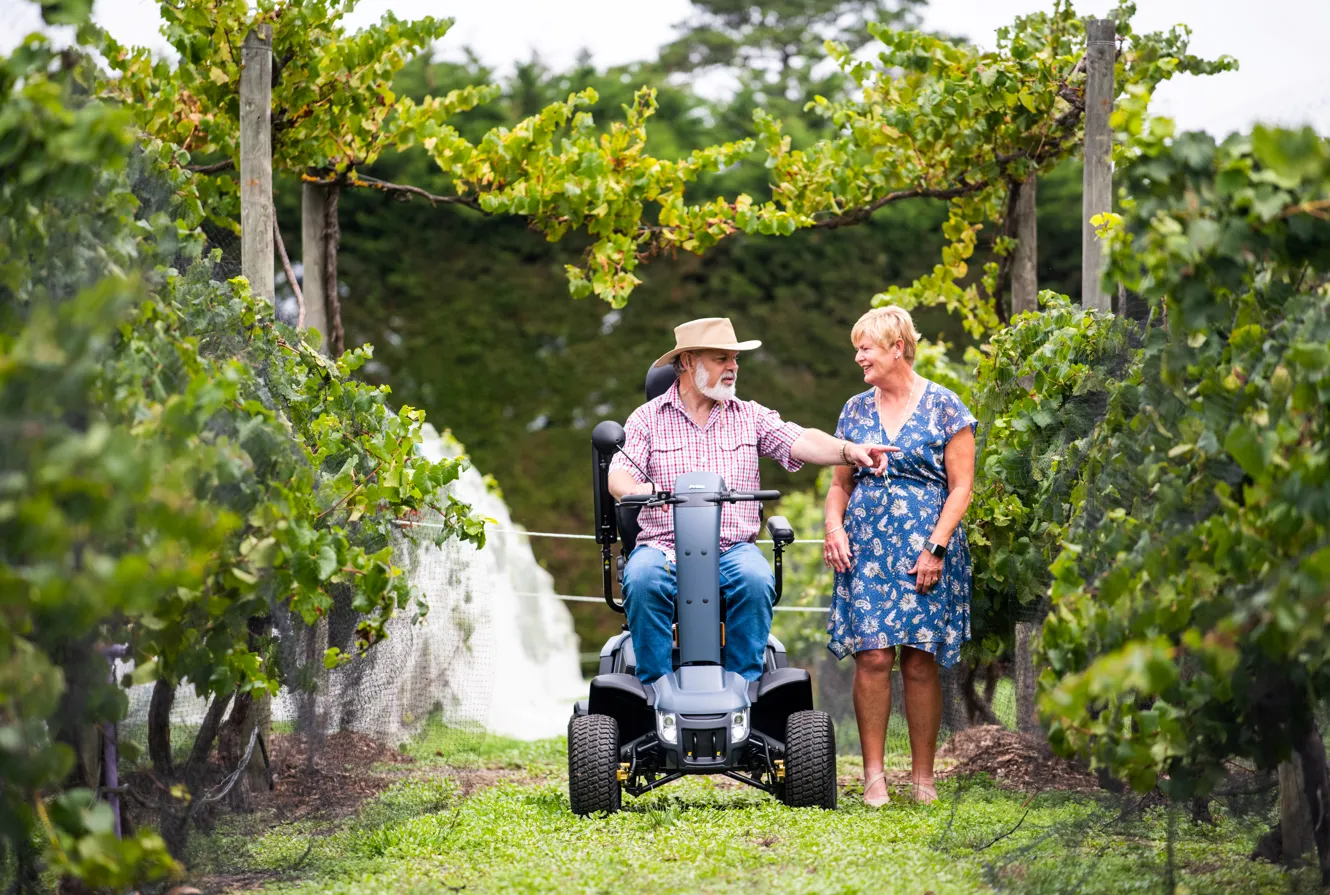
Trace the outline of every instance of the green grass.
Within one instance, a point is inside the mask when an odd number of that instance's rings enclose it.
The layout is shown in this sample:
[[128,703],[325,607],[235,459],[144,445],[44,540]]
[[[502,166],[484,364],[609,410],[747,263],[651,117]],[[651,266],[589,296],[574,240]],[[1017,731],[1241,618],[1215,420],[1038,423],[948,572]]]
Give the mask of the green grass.
[[[1168,813],[1161,807],[1119,818],[1120,800],[1059,793],[1025,794],[998,789],[983,777],[942,783],[940,804],[926,809],[900,797],[882,811],[865,808],[856,794],[843,795],[838,810],[789,809],[756,790],[723,786],[705,777],[679,781],[639,799],[626,798],[622,813],[584,820],[569,813],[562,739],[528,743],[432,725],[406,749],[423,762],[402,780],[333,828],[306,821],[261,832],[236,820],[195,841],[198,871],[268,871],[277,876],[264,892],[287,893],[468,892],[792,892],[957,893],[994,891],[1111,893],[1164,891]],[[1174,846],[1179,891],[1192,893],[1313,891],[1316,883],[1310,871],[1292,873],[1245,857],[1271,818],[1231,818],[1216,804],[1216,826],[1194,825],[1180,812]],[[435,752],[462,755],[470,767],[517,771],[467,795]]]
[[522,769],[541,774],[549,774],[566,767],[565,741],[561,738],[535,741],[524,741],[492,734],[479,727],[464,727],[444,725],[435,714],[428,719],[419,735],[412,741],[401,746],[402,752],[418,761],[458,768]]

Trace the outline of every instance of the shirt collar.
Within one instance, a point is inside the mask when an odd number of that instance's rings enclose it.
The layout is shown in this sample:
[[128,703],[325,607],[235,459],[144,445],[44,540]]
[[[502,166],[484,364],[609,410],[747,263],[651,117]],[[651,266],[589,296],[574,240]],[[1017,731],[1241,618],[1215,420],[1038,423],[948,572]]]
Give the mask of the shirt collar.
[[682,409],[682,404],[679,392],[679,380],[677,377],[665,394],[665,404],[677,406]]
[[[674,407],[691,421],[686,407],[683,403],[679,391],[679,381],[677,378],[663,397],[665,405]],[[722,415],[727,411],[730,404],[738,398],[715,402],[719,409]],[[712,415],[708,415],[708,424]]]

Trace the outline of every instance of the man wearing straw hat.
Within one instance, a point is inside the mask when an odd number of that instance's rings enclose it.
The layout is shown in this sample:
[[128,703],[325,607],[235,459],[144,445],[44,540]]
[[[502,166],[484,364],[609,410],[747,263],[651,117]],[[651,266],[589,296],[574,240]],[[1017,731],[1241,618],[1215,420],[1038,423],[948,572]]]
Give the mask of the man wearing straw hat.
[[[656,361],[653,367],[673,366],[678,379],[665,394],[639,407],[627,420],[625,445],[610,464],[609,487],[615,497],[656,491],[656,482],[667,488],[681,474],[699,471],[717,472],[731,490],[760,490],[758,457],[771,457],[791,472],[804,464],[863,466],[883,475],[891,447],[855,444],[781,419],[777,411],[735,397],[740,352],[760,347],[760,340],[739,341],[728,318],[702,318],[675,327],[675,347]],[[775,584],[773,572],[755,543],[760,525],[760,508],[754,501],[723,505],[721,525],[720,587],[726,602],[725,668],[751,681],[761,677],[763,653],[772,623]],[[650,684],[671,671],[673,601],[677,593],[672,516],[667,508],[648,508],[639,515],[640,536],[624,570],[625,606],[634,640],[639,680]]]

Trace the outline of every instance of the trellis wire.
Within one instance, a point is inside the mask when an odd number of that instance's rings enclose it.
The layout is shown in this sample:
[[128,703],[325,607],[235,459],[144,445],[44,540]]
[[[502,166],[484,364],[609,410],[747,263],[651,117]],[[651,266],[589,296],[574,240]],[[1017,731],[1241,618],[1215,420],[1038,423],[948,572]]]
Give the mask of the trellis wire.
[[[594,540],[596,536],[587,534],[529,531],[522,529],[511,529],[495,527],[487,527],[487,532],[559,539]],[[605,598],[585,595],[547,594],[535,592],[518,592],[516,596],[551,598],[569,602],[603,603]],[[776,606],[774,610],[780,612],[826,613],[830,607],[822,606],[803,607],[799,606]],[[396,523],[403,528],[415,527],[440,528],[441,524],[400,520]],[[792,544],[822,544],[823,541],[815,539],[795,539]],[[774,542],[764,538],[757,543],[769,544]]]
[[[523,529],[512,529],[496,527],[487,527],[487,532],[494,532],[499,533],[556,539],[595,540],[595,535],[576,533],[565,533],[530,531]],[[427,528],[443,528],[442,524],[437,523],[419,522],[408,520],[397,520],[396,524],[404,528],[418,527]],[[822,539],[796,539],[787,543],[804,545],[813,544],[820,545],[824,543]],[[769,539],[759,539],[756,543],[769,544],[774,542]]]
[[[516,592],[515,596],[524,597],[533,597],[552,598],[567,602],[604,603],[604,598],[595,596],[558,594],[546,594],[535,592]],[[830,607],[815,607],[775,606],[773,611],[816,613],[826,613]]]

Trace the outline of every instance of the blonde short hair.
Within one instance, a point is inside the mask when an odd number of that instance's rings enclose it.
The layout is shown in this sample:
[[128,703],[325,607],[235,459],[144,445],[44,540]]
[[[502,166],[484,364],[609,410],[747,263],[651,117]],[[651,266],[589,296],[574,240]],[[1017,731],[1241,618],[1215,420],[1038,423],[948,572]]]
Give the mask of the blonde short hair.
[[883,306],[871,310],[861,316],[852,329],[851,337],[852,343],[857,344],[865,336],[880,347],[889,348],[898,340],[903,341],[903,356],[908,362],[913,363],[920,334],[916,330],[909,312],[897,306]]

